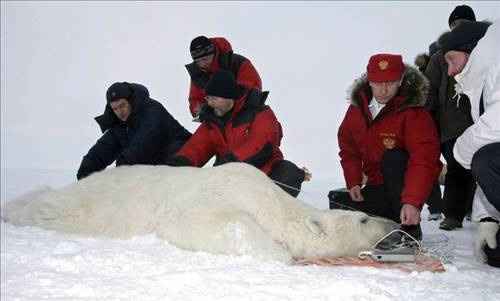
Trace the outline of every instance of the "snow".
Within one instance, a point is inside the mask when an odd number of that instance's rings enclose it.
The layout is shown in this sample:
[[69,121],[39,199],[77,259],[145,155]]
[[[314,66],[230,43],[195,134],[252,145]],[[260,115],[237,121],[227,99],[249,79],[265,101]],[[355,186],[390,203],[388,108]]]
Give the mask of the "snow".
[[[425,220],[427,212],[424,208],[422,225],[425,237],[441,239],[446,236],[450,242],[440,248],[452,247],[452,264],[445,264],[447,273],[418,272],[408,273],[395,270],[383,270],[370,267],[348,267],[288,266],[277,263],[265,263],[246,257],[217,256],[201,252],[193,252],[182,250],[152,236],[136,237],[128,240],[104,239],[63,234],[32,227],[19,227],[1,222],[1,300],[397,300],[500,300],[500,270],[480,263],[473,257],[472,248],[474,225],[466,221],[462,230],[447,232],[438,230],[438,222]],[[31,170],[1,169],[1,204],[15,196],[45,184],[58,188],[75,180],[75,171],[63,170]],[[306,193],[301,193],[300,198],[321,209],[328,208],[327,190],[343,186],[338,184],[314,180],[303,187]]]

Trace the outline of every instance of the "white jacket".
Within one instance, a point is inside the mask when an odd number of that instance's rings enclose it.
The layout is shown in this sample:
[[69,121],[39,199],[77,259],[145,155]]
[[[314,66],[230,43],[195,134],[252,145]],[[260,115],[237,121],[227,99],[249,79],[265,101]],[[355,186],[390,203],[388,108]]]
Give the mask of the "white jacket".
[[[465,168],[470,169],[471,160],[475,152],[485,145],[496,142],[500,142],[500,20],[496,20],[488,29],[484,37],[480,40],[470,55],[467,63],[461,73],[455,76],[457,83],[455,87],[456,92],[465,94],[469,97],[471,105],[471,114],[474,122],[457,140],[454,147],[454,158]],[[485,216],[493,216],[500,220],[500,214],[487,200],[479,186],[478,186],[474,199],[474,218],[478,219]],[[480,117],[479,114],[481,93],[483,96],[484,112]]]

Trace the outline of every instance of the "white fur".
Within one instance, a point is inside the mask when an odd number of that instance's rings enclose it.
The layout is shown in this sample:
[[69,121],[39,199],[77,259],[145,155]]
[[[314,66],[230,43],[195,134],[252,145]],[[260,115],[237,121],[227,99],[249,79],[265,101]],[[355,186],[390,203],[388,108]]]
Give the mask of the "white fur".
[[174,167],[162,166],[128,166],[109,169],[94,174],[82,180],[57,190],[45,189],[24,195],[6,204],[2,210],[2,219],[20,226],[36,226],[57,231],[85,235],[124,238],[153,233],[180,248],[217,254],[247,255],[264,260],[276,260],[290,264],[292,257],[355,256],[360,251],[369,249],[381,237],[394,228],[393,224],[384,220],[370,217],[363,213],[339,210],[318,210],[288,195],[259,170],[249,165],[241,163],[233,163],[211,168]]

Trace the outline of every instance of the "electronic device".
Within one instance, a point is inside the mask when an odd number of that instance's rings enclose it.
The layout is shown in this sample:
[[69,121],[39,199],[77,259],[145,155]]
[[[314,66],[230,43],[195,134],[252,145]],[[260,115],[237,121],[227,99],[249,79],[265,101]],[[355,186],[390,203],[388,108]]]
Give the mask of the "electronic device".
[[389,250],[371,249],[373,250],[368,254],[374,261],[379,262],[385,263],[398,262],[416,262],[416,257],[415,250],[411,248],[401,248],[397,249]]

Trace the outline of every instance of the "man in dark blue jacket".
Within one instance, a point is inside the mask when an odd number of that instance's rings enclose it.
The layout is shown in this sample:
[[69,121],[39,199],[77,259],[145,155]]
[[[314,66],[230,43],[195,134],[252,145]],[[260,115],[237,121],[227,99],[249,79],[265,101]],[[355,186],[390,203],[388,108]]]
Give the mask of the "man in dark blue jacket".
[[124,165],[142,164],[155,165],[165,164],[170,157],[176,153],[192,135],[171,116],[161,103],[150,98],[148,90],[142,85],[124,82],[110,85],[106,93],[107,103],[103,114],[95,118],[104,134],[83,158],[76,177],[81,179],[97,171],[103,170],[115,160],[117,166]]

